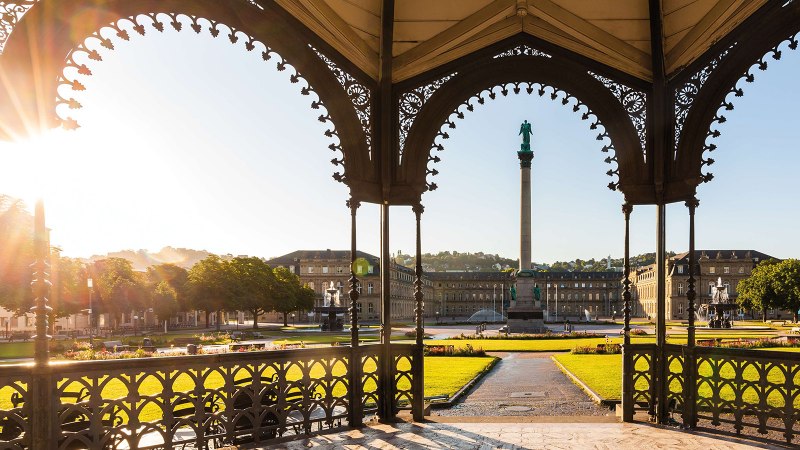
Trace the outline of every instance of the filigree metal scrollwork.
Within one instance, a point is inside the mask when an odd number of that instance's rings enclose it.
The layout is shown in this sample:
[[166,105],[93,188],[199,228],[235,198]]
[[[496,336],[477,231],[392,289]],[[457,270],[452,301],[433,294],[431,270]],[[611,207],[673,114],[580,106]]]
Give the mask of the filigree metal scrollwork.
[[724,50],[712,60],[707,65],[700,69],[681,85],[676,88],[674,93],[675,113],[674,142],[674,151],[677,152],[682,132],[686,119],[697,96],[707,80],[721,62],[728,54],[734,45]]
[[493,57],[495,59],[504,57],[517,56],[534,56],[539,57],[552,58],[551,55],[529,46],[525,44],[521,44],[511,49],[505,51],[498,54]]
[[621,104],[627,113],[638,135],[643,153],[646,159],[647,119],[647,93],[637,90],[598,74],[588,71],[588,73],[602,83],[617,99]]
[[[732,93],[734,97],[742,97],[744,94],[744,89],[739,85],[743,79],[746,83],[753,83],[755,80],[755,69],[762,71],[766,71],[768,67],[768,59],[772,59],[776,61],[780,60],[782,56],[782,52],[781,48],[784,46],[791,50],[796,50],[800,41],[800,32],[791,35],[776,45],[760,57],[758,61],[751,65],[733,86],[725,96],[709,126],[704,143],[703,154],[707,151],[712,152],[717,148],[715,144],[706,141],[717,138],[722,134],[716,126],[727,121],[726,117],[721,113],[725,111],[732,111],[734,108],[733,101],[729,99]],[[713,179],[713,174],[709,172],[701,174],[701,181],[707,183]],[[713,158],[702,158],[701,166],[710,166],[715,162]]]
[[[199,34],[205,31],[215,38],[223,34],[233,45],[240,44],[249,52],[260,51],[260,56],[265,62],[274,60],[278,71],[290,70],[289,80],[293,84],[301,84],[300,93],[305,96],[315,94],[317,99],[312,101],[311,108],[315,110],[321,110],[318,120],[323,123],[329,124],[330,128],[324,132],[325,136],[332,139],[329,149],[343,153],[337,130],[320,95],[296,69],[283,57],[270,47],[244,32],[228,25],[220,23],[210,19],[174,13],[150,13],[124,18],[103,27],[85,39],[67,55],[65,67],[59,77],[56,102],[56,113],[63,127],[67,129],[75,129],[79,127],[78,121],[69,115],[69,111],[83,107],[72,95],[86,89],[80,78],[91,76],[93,71],[82,61],[103,61],[102,52],[114,50],[114,39],[128,41],[134,36],[144,36],[150,29],[162,33],[168,27],[180,32],[187,28]],[[343,183],[346,179],[344,171],[333,173],[333,178]],[[344,157],[332,159],[333,164],[344,166]]]
[[398,135],[399,143],[399,159],[401,163],[406,139],[415,121],[417,116],[432,95],[457,73],[453,73],[443,77],[404,93],[400,95],[398,107],[399,119]]
[[14,28],[22,17],[38,0],[13,0],[6,2],[0,2],[0,55],[3,51],[5,46]]
[[309,44],[309,46],[328,67],[342,87],[351,101],[354,107],[365,136],[367,148],[371,160],[372,154],[371,139],[372,135],[371,116],[372,92],[366,85],[357,81],[353,76],[341,69],[338,65],[315,48]]
[[[449,138],[448,132],[443,130],[456,128],[455,119],[464,119],[466,112],[472,112],[477,104],[483,105],[487,99],[494,100],[498,93],[505,97],[511,92],[519,95],[523,90],[529,95],[535,92],[541,97],[547,96],[554,101],[558,100],[564,106],[570,105],[573,112],[580,114],[582,120],[588,120],[592,117],[592,122],[589,126],[590,130],[599,130],[596,140],[604,142],[601,151],[605,153],[612,152],[612,156],[607,157],[604,161],[609,164],[617,163],[616,150],[605,127],[597,116],[589,107],[567,92],[555,87],[539,83],[529,82],[512,82],[485,89],[471,97],[455,109],[446,120],[434,138],[431,150],[442,151],[444,147],[441,141]],[[616,191],[619,186],[618,178],[607,185],[609,189]],[[606,172],[611,177],[618,176],[619,170],[618,166]],[[441,159],[437,156],[429,156],[428,163],[438,163]],[[437,184],[426,182],[429,191],[436,190]],[[433,176],[437,175],[438,171],[428,168],[427,173]]]

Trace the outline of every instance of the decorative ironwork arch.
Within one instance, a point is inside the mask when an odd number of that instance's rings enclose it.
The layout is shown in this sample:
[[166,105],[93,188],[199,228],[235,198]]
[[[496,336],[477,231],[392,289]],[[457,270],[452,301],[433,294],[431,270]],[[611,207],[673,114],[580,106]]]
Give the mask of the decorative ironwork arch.
[[[710,166],[716,161],[708,155],[718,147],[712,141],[721,135],[718,125],[727,122],[725,112],[734,110],[734,99],[744,95],[744,85],[755,81],[757,71],[765,71],[769,66],[769,60],[780,60],[784,51],[797,49],[800,41],[800,2],[787,2],[772,15],[771,19],[760,22],[759,26],[750,28],[737,42],[727,43],[718,48],[707,64],[675,82],[672,87],[676,110],[675,145],[675,157],[672,168],[673,197],[680,196],[691,198],[699,184],[711,181],[714,177],[711,172],[703,172],[704,167]],[[738,45],[746,41],[749,45]],[[751,45],[760,42],[761,46]]]
[[[403,149],[398,148],[398,174],[400,185],[410,187],[420,195],[426,191],[436,189],[436,184],[428,180],[428,175],[435,176],[439,171],[429,166],[441,159],[431,153],[445,149],[441,141],[449,137],[446,130],[456,128],[455,119],[461,119],[478,104],[512,92],[545,95],[570,107],[584,120],[592,119],[589,129],[598,130],[597,140],[603,142],[602,152],[612,153],[604,161],[610,164],[617,163],[606,173],[612,177],[619,177],[607,186],[613,190],[621,190],[630,201],[636,201],[641,192],[636,188],[645,184],[649,175],[638,128],[631,119],[631,111],[645,112],[646,95],[641,91],[637,106],[630,100],[632,88],[605,85],[608,79],[596,75],[577,64],[560,60],[542,52],[512,51],[502,53],[488,64],[476,63],[471,67],[454,72],[429,84],[411,89],[398,95],[398,108],[400,112],[400,133],[406,133]],[[403,117],[403,110],[414,111],[413,121]],[[564,73],[570,73],[571,77],[563,77]],[[642,117],[642,131],[646,121]]]
[[[278,7],[263,7],[246,0],[219,2],[168,0],[158,1],[124,2],[106,1],[102,9],[75,27],[75,20],[55,26],[60,17],[75,17],[71,12],[54,15],[54,9],[65,6],[49,0],[41,0],[15,17],[15,35],[6,34],[5,53],[0,58],[5,73],[13,71],[16,75],[9,86],[17,92],[0,92],[0,98],[30,89],[37,97],[0,106],[0,119],[7,128],[24,129],[26,117],[45,117],[44,127],[62,126],[75,129],[79,125],[69,114],[69,110],[82,107],[70,94],[86,89],[80,78],[92,75],[91,69],[74,58],[81,52],[92,61],[102,61],[104,52],[115,50],[114,42],[165,30],[168,26],[177,31],[190,31],[228,39],[232,45],[241,45],[246,51],[259,53],[264,61],[275,62],[278,71],[291,70],[290,82],[300,84],[301,95],[316,95],[310,106],[320,110],[319,121],[330,125],[325,135],[333,141],[328,147],[338,155],[330,161],[344,170],[333,173],[333,179],[359,189],[370,189],[376,178],[371,158],[371,127],[370,112],[374,87],[371,79],[344,63],[337,63],[332,55],[336,53],[325,44],[309,38],[306,42],[278,27],[264,27],[264,21],[278,23],[282,20],[292,20]],[[53,42],[59,43],[45,52],[45,64],[34,65],[29,50]],[[51,111],[39,111],[42,99],[54,99]],[[97,2],[70,2],[70,9],[81,3],[97,4]],[[247,20],[248,16],[261,15],[257,20]],[[47,21],[48,27],[39,25]]]

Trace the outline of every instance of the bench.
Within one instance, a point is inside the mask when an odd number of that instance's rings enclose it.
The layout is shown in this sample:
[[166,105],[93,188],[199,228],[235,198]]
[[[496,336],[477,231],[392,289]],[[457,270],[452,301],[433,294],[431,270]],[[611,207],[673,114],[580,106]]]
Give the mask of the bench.
[[101,343],[101,347],[107,351],[116,352],[128,351],[130,348],[130,346],[124,344],[120,341],[105,341]]

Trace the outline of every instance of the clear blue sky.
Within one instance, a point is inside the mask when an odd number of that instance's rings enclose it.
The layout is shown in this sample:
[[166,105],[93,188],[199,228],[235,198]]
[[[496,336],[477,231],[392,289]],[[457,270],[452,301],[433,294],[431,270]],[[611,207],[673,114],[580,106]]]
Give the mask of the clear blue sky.
[[[329,143],[310,103],[276,66],[222,38],[167,30],[116,44],[116,52],[100,49],[105,61],[90,63],[94,76],[83,81],[88,90],[77,98],[85,107],[74,114],[83,126],[77,132],[59,133],[35,145],[1,145],[0,192],[32,200],[41,194],[45,198],[53,241],[69,256],[82,256],[122,249],[158,249],[167,245],[225,253],[275,256],[299,249],[349,248],[349,214],[344,205],[348,190],[333,180]],[[423,250],[481,251],[516,258],[518,254],[519,165],[515,153],[519,145],[518,126],[525,118],[533,123],[533,255],[536,262],[622,255],[622,195],[605,187],[609,180],[595,133],[568,108],[537,96],[513,96],[486,103],[457,124],[440,155],[438,190],[424,195]],[[794,107],[800,100],[794,81],[800,71],[800,54],[789,51],[766,72],[757,72],[756,84],[745,86],[745,97],[737,99],[713,154],[715,179],[699,189],[697,248],[753,248],[778,257],[799,257],[797,187],[800,129]],[[655,208],[638,206],[632,217],[632,253],[653,251],[655,240]],[[413,253],[413,216],[409,208],[393,207],[391,249]],[[359,212],[359,248],[377,255],[379,251],[379,209],[367,204]],[[678,251],[687,249],[686,209],[682,204],[668,207],[668,249]],[[33,168],[46,163],[45,177],[38,178]]]

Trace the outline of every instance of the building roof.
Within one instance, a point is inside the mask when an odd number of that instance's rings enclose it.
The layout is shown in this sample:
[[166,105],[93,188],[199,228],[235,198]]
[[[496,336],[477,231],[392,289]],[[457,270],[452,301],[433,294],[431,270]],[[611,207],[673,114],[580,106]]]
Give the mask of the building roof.
[[[657,9],[651,12],[649,0],[404,0],[395,2],[392,51],[394,58],[393,80],[400,81],[438,67],[465,55],[477,52],[499,41],[521,33],[529,35],[645,80],[652,80],[651,22],[660,19],[663,28],[660,34],[667,74],[672,73],[692,63],[714,44],[762,7],[771,3],[766,0],[661,0]],[[382,24],[382,0],[276,0],[276,2],[368,74],[377,79],[379,61],[379,49]]]
[[[709,259],[732,260],[739,259],[751,261],[757,257],[757,261],[762,261],[772,259],[777,259],[772,256],[753,250],[738,250],[700,249],[695,251],[695,260],[699,262],[701,258],[707,257]],[[681,261],[685,260],[688,264],[688,258],[689,252],[688,251],[676,255],[670,259],[674,261]]]
[[[349,261],[351,256],[350,250],[335,250],[327,249],[325,250],[299,250],[280,256],[268,260],[268,263],[286,264],[294,262],[313,260],[334,260]],[[357,257],[366,259],[373,262],[379,262],[380,258],[365,252],[357,251],[356,253]]]
[[452,281],[456,280],[477,281],[491,280],[498,281],[508,280],[512,277],[510,272],[474,272],[461,271],[457,272],[425,272],[425,276],[429,278],[432,281]]

